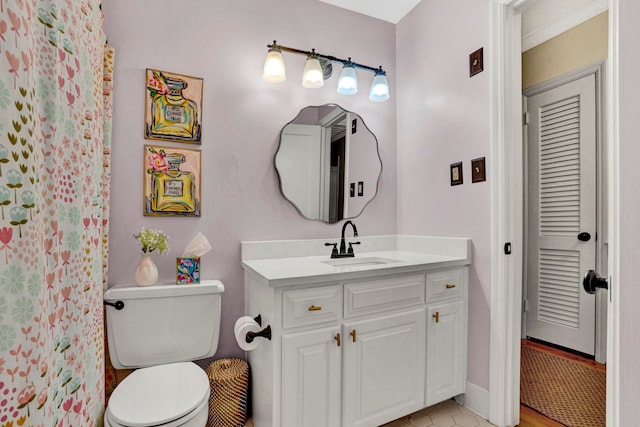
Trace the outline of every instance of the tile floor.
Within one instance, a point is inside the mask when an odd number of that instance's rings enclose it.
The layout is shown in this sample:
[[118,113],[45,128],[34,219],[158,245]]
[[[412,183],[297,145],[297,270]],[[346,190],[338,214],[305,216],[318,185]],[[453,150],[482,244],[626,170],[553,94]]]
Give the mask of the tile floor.
[[454,400],[448,400],[414,413],[400,419],[384,425],[384,427],[399,427],[403,426],[416,427],[495,427],[486,420],[458,403]]
[[[495,427],[483,418],[453,400],[449,400],[414,413],[400,419],[384,425],[383,427],[400,427],[404,426],[413,427]],[[253,427],[253,423],[250,419],[244,427]]]

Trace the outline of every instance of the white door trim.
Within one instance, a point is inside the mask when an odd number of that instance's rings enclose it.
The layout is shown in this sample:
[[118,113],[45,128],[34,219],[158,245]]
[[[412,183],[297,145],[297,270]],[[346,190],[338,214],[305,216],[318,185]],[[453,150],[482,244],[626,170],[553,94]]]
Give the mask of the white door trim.
[[620,140],[619,135],[619,93],[618,78],[619,74],[618,33],[618,26],[619,0],[609,0],[609,38],[607,76],[607,111],[608,159],[608,190],[609,194],[608,247],[609,303],[607,317],[607,345],[606,426],[611,427],[618,426],[620,417],[620,368],[619,351],[620,345],[619,327],[620,299],[616,288],[620,272],[620,250],[619,246],[620,238],[619,220],[620,216],[619,198],[620,200],[619,153]]
[[[491,142],[490,146],[491,166],[491,267],[492,275],[491,306],[489,411],[491,422],[499,427],[513,426],[519,423],[519,385],[522,282],[523,227],[522,196],[522,162],[521,45],[521,16],[519,11],[531,0],[492,0],[491,9],[492,70],[491,87]],[[617,357],[619,346],[619,302],[615,286],[619,271],[619,230],[617,225],[619,214],[619,178],[617,173],[619,160],[618,109],[618,0],[609,0],[609,63],[607,77],[608,92],[607,115],[609,143],[609,284],[615,288],[610,293],[612,300],[608,312],[607,355],[607,426],[615,427],[619,418],[619,361]],[[512,255],[504,255],[504,245],[511,242]]]
[[[521,15],[517,8],[532,0],[492,0],[491,9],[492,45],[491,114],[491,143],[490,147],[491,169],[491,265],[492,277],[491,302],[489,413],[489,420],[498,427],[513,426],[519,422],[519,399],[520,339],[521,323],[523,234],[522,187],[522,165],[509,159],[522,159],[521,48]],[[504,247],[507,242],[511,242],[511,254],[506,256]],[[520,192],[520,198],[513,198]]]

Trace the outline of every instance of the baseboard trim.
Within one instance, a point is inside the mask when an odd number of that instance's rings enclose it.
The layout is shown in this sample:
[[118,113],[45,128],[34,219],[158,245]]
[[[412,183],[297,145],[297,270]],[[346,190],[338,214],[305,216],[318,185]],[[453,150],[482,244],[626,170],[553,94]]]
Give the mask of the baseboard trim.
[[489,419],[489,392],[486,390],[472,383],[468,382],[466,384],[466,389],[464,397],[464,406],[484,418]]

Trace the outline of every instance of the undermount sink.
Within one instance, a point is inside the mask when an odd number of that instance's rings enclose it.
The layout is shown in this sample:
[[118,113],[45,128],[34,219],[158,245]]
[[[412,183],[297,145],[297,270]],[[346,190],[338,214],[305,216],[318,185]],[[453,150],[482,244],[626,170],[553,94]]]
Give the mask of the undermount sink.
[[320,261],[323,263],[331,266],[338,267],[351,267],[372,266],[400,262],[399,260],[387,258],[377,257],[352,257],[354,258],[330,259],[332,260]]

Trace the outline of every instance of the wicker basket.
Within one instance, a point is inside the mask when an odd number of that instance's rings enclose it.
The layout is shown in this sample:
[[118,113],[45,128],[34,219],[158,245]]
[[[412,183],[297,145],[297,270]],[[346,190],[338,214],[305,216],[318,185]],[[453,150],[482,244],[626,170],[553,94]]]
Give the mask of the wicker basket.
[[211,390],[209,405],[209,414],[207,426],[212,427],[244,427],[247,420],[249,374],[249,366],[247,362],[241,359],[233,358],[215,360],[206,368]]

